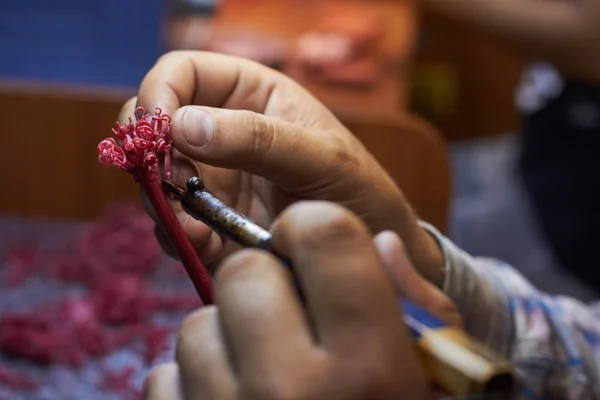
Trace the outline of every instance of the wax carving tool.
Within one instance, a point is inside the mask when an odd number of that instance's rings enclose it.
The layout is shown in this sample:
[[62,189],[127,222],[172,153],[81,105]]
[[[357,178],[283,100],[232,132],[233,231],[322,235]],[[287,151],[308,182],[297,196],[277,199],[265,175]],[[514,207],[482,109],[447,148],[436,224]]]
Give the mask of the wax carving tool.
[[[489,348],[466,335],[463,331],[449,326],[428,312],[406,299],[399,299],[403,311],[405,322],[415,342],[424,367],[432,381],[453,395],[477,395],[483,399],[509,399],[514,392],[515,382],[513,366]],[[262,249],[276,254],[293,273],[293,269],[289,261],[274,251],[271,244],[271,233],[258,225],[246,216],[228,206],[209,192],[198,177],[193,177],[188,180],[186,189],[163,178],[163,190],[179,200],[186,213],[207,225],[220,235],[242,246]],[[296,280],[296,287],[300,288]]]

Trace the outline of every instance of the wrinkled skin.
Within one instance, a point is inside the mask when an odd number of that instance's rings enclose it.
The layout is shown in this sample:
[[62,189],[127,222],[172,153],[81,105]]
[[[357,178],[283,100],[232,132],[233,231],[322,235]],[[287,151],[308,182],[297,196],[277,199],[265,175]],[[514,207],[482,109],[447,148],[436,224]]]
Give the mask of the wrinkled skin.
[[[198,175],[215,195],[268,228],[283,208],[299,199],[331,201],[349,208],[365,222],[373,234],[386,230],[394,231],[400,235],[415,266],[429,280],[439,285],[442,279],[442,256],[435,242],[417,225],[415,216],[396,184],[362,145],[324,106],[300,86],[282,74],[253,62],[223,55],[199,52],[173,52],[162,57],[144,79],[137,97],[124,106],[119,120],[124,123],[138,104],[151,111],[155,106],[173,117],[174,179],[183,184],[190,175]],[[216,263],[236,247],[226,243],[206,226],[183,213],[180,207],[175,205],[181,221],[205,264]],[[159,226],[157,234],[164,249],[173,254],[167,239]],[[212,132],[210,140],[202,141]],[[152,213],[146,200],[147,210]]]
[[374,243],[366,226],[348,211],[330,203],[313,202],[296,204],[285,211],[276,222],[273,229],[275,243],[291,257],[305,292],[307,308],[303,307],[295,292],[288,273],[273,256],[258,250],[243,250],[225,260],[217,273],[218,307],[206,307],[192,314],[182,325],[177,344],[176,363],[162,366],[152,372],[146,382],[144,399],[150,400],[185,399],[371,399],[430,399],[430,392],[397,304],[395,291],[389,280],[389,271],[393,264],[403,263],[402,259],[393,259],[402,253],[401,243],[397,235],[378,236]]
[[[234,399],[309,398],[313,399],[398,398],[422,399],[431,397],[395,300],[398,293],[412,300],[455,326],[462,323],[455,307],[441,290],[443,257],[435,241],[418,226],[415,215],[394,182],[354,136],[316,99],[288,78],[259,64],[223,55],[198,52],[173,52],[161,58],[143,81],[137,97],[125,104],[119,120],[124,121],[136,106],[159,107],[173,119],[174,179],[182,185],[193,174],[201,177],[211,192],[264,226],[273,229],[276,248],[291,256],[307,295],[307,308],[303,309],[291,289],[288,275],[270,255],[248,249],[231,255],[237,247],[225,241],[201,223],[184,214],[178,204],[172,204],[203,261],[220,266],[217,276],[219,310],[207,307],[190,316],[180,331],[176,363],[158,368],[148,378],[145,394],[146,399]],[[157,236],[166,252],[173,253],[161,228],[157,226]],[[298,200],[323,200],[330,203],[298,204]]]

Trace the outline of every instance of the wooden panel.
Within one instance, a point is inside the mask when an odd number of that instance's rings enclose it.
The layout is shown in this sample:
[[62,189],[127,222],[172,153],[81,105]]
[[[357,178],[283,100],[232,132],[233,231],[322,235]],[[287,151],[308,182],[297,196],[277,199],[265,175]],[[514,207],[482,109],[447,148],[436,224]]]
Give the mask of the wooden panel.
[[122,103],[129,97],[127,93],[110,92],[97,89],[70,89],[37,85],[5,85],[0,85],[0,107],[4,112],[2,157],[0,157],[0,167],[3,172],[1,180],[0,213],[15,213],[27,216],[78,218],[94,217],[109,203],[120,199],[137,197],[136,188],[130,177],[118,171],[100,168],[97,161],[96,146],[100,140],[110,135]]
[[442,16],[427,11],[422,17],[421,40],[415,63],[416,68],[423,64],[442,64],[454,71],[458,80],[458,100],[455,111],[446,116],[425,115],[437,124],[448,139],[462,139],[499,134],[517,128],[518,120],[514,105],[514,90],[520,78],[521,73],[526,61],[491,39]]
[[[0,213],[13,213],[29,216],[76,218],[96,217],[109,203],[125,199],[138,199],[137,187],[127,175],[112,169],[103,169],[98,165],[96,157],[96,144],[109,135],[121,106],[130,93],[109,93],[98,90],[72,90],[34,86],[10,87],[0,85],[0,106],[9,118],[5,118],[3,155],[0,159],[2,191],[0,198]],[[443,144],[440,136],[431,126],[416,118],[405,115],[394,119],[376,117],[359,119],[346,117],[342,119],[397,181],[422,217],[444,230],[446,223],[449,194],[449,171]]]
[[442,136],[432,125],[413,115],[405,114],[392,119],[366,119],[342,118],[343,122],[361,141],[402,189],[406,197],[421,218],[431,223],[443,232],[447,230],[451,185],[450,170],[444,141]]

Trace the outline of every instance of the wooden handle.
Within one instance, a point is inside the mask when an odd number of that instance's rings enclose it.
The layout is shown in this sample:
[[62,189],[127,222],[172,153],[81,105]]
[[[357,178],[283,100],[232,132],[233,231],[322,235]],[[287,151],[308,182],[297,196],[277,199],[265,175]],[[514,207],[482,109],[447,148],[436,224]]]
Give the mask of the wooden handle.
[[516,384],[513,366],[509,361],[502,358],[485,345],[472,339],[462,331],[451,327],[446,327],[437,329],[428,330],[417,340],[417,347],[424,367],[431,380],[453,395],[467,395],[480,394],[485,399],[510,399],[514,393]]

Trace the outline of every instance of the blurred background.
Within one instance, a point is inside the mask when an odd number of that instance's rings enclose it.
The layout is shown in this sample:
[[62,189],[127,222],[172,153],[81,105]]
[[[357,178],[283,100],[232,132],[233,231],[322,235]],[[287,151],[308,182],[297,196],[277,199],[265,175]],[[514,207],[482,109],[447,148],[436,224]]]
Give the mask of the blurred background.
[[[253,59],[292,76],[335,112],[344,124],[365,144],[398,183],[423,219],[430,221],[471,254],[497,257],[513,264],[542,289],[590,300],[598,296],[593,283],[567,265],[551,242],[518,168],[523,151],[522,122],[516,105],[520,80],[531,61],[477,30],[409,0],[303,0],[300,7],[298,0],[164,0],[126,1],[24,0],[0,2],[0,106],[3,112],[0,202],[0,272],[4,273],[0,293],[0,311],[31,310],[50,299],[60,300],[67,293],[83,294],[81,282],[66,290],[62,279],[50,278],[32,267],[41,250],[59,248],[87,257],[79,242],[100,226],[110,226],[105,209],[123,203],[138,201],[137,187],[126,174],[100,168],[96,158],[96,143],[109,135],[122,104],[132,95],[157,58],[166,51],[180,49],[210,50]],[[138,392],[144,374],[153,362],[141,361],[140,355],[127,349],[105,354],[79,370],[55,359],[32,367],[32,356],[1,358],[5,370],[0,369],[0,393],[12,398],[128,398]],[[139,223],[145,217],[131,209],[127,213],[139,224],[128,234],[152,238],[152,228]],[[192,290],[179,273],[160,280]],[[171,261],[157,255],[158,269],[177,270]],[[102,370],[117,371],[118,379],[106,383]],[[17,284],[7,278],[29,267],[29,271]],[[18,373],[24,372],[35,381],[28,385]],[[579,226],[566,223],[564,230],[577,230]],[[542,88],[556,84],[551,80],[541,81]],[[144,275],[151,282],[157,277]]]

